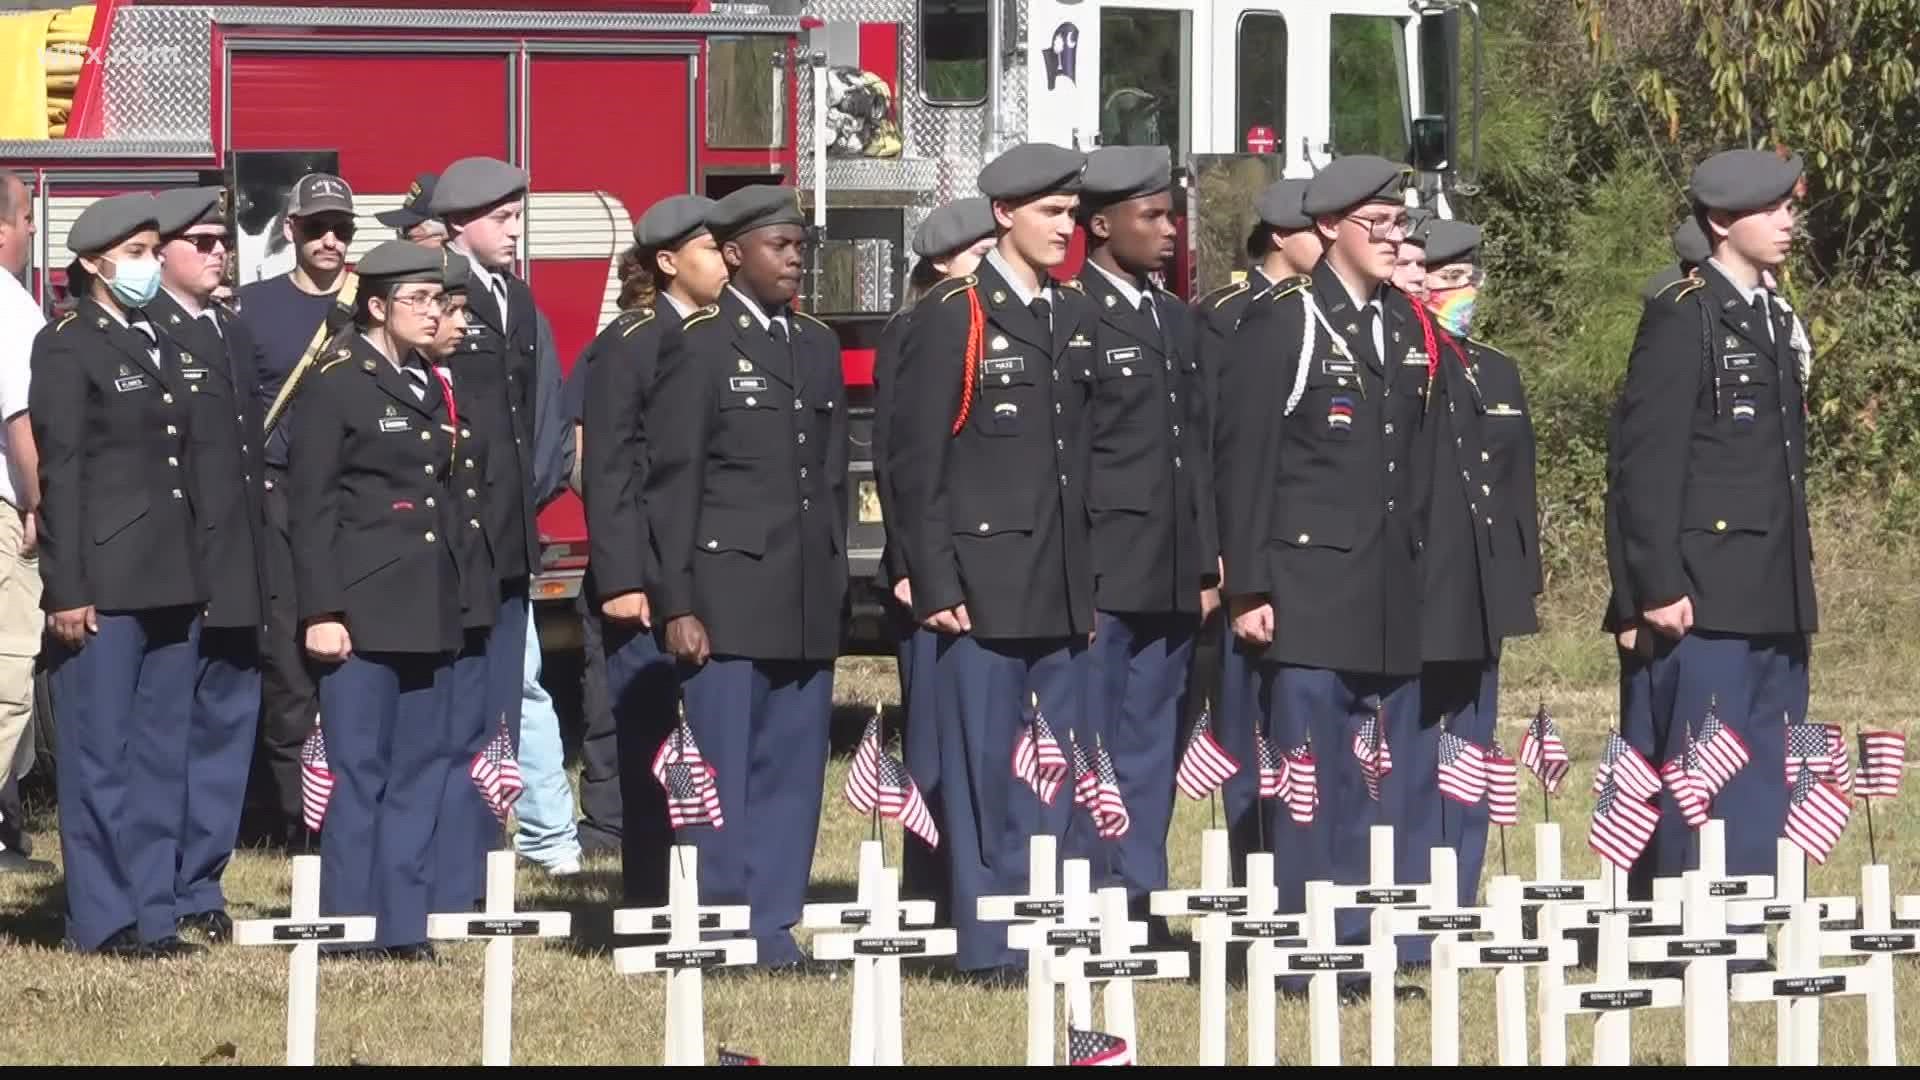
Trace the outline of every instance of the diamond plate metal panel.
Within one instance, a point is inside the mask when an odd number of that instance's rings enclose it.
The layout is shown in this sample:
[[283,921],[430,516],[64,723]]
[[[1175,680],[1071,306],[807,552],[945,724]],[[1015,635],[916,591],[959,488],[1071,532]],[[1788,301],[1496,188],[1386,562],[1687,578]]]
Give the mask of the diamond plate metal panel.
[[93,161],[150,158],[174,158],[203,157],[212,154],[212,143],[203,137],[195,139],[100,139],[0,140],[0,160],[32,159],[54,161]]
[[107,139],[211,141],[211,24],[204,8],[124,7],[117,16],[102,74],[102,134]]
[[208,13],[221,25],[235,25],[383,29],[630,32],[739,34],[752,33],[797,34],[801,30],[797,16],[752,15],[733,12],[709,15],[676,15],[565,11],[558,12],[433,9],[401,9],[245,6],[228,8],[194,9]]
[[868,311],[892,311],[897,300],[892,294],[890,278],[893,244],[888,240],[869,239],[856,241],[854,294],[861,309]]

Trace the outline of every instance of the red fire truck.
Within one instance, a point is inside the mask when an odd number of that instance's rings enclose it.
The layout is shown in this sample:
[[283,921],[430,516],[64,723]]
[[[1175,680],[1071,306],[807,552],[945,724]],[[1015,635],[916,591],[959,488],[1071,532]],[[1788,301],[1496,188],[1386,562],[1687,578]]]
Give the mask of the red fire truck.
[[[1167,144],[1180,168],[1185,252],[1166,283],[1183,295],[1225,280],[1238,267],[1254,189],[1277,175],[1305,175],[1335,153],[1374,152],[1405,159],[1421,171],[1421,199],[1440,204],[1463,193],[1455,136],[1463,16],[1474,18],[1471,0],[821,0],[747,4],[686,0],[575,0],[563,5],[432,7],[420,0],[335,0],[290,6],[99,0],[59,137],[0,140],[0,164],[20,171],[32,189],[40,229],[30,285],[50,311],[62,304],[65,231],[91,200],[114,192],[219,182],[232,190],[240,281],[290,268],[279,242],[286,190],[306,170],[336,171],[352,185],[361,222],[350,259],[392,235],[372,217],[401,203],[415,175],[475,153],[518,162],[532,177],[520,269],[550,322],[565,366],[616,313],[617,263],[636,219],[656,199],[690,190],[717,197],[748,183],[796,183],[821,227],[803,304],[839,330],[853,403],[870,387],[873,342],[900,297],[908,267],[906,237],[935,204],[971,193],[979,166],[1006,147],[1031,138],[1069,145]],[[850,459],[851,651],[883,649],[878,590],[867,587],[881,547],[866,413],[857,410]],[[555,649],[579,640],[574,605],[587,555],[582,507],[569,492],[541,514],[542,568],[536,587],[543,639]]]

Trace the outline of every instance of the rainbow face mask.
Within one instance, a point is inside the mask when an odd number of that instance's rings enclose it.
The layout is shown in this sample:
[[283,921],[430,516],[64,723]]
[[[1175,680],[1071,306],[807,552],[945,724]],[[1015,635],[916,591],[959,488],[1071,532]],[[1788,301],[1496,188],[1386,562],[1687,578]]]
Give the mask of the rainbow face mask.
[[1451,335],[1461,338],[1469,336],[1474,310],[1477,302],[1478,286],[1470,285],[1428,294],[1426,303],[1438,323]]

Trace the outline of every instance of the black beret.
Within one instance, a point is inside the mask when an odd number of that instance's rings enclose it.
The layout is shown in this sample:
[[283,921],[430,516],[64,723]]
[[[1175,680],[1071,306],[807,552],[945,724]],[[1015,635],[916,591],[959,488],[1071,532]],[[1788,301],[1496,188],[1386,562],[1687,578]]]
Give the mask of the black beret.
[[1303,198],[1303,211],[1314,217],[1334,214],[1368,202],[1399,202],[1405,168],[1385,158],[1373,155],[1348,155],[1335,159],[1313,177]]
[[1771,152],[1752,150],[1731,150],[1716,154],[1699,164],[1692,174],[1689,190],[1692,200],[1699,206],[1729,211],[1747,211],[1769,206],[1791,194],[1802,174],[1803,166],[1798,154],[1783,158]]
[[1088,155],[1081,181],[1082,208],[1086,209],[1153,195],[1169,189],[1171,185],[1170,151],[1164,146],[1111,146],[1098,149]]
[[361,279],[373,279],[381,285],[415,282],[443,283],[447,274],[441,250],[406,240],[394,239],[379,244],[357,263],[355,271]]
[[1711,248],[1708,240],[1695,218],[1688,218],[1673,231],[1671,239],[1676,256],[1685,263],[1698,264],[1706,262],[1711,257]]
[[1303,211],[1303,199],[1310,181],[1303,179],[1283,179],[1265,188],[1256,199],[1255,208],[1262,223],[1277,229],[1295,231],[1311,227],[1313,219]]
[[406,230],[431,219],[434,215],[427,210],[432,204],[438,175],[429,171],[418,175],[411,185],[408,194],[400,207],[375,215],[376,220],[382,224],[397,229]]
[[1410,207],[1407,211],[1408,222],[1406,232],[1406,242],[1423,248],[1427,246],[1430,228],[1438,218],[1433,209],[1422,207]]
[[433,215],[441,217],[486,208],[525,192],[529,183],[526,171],[498,159],[484,156],[474,156],[457,160],[442,171],[435,185],[429,208]]
[[979,173],[977,187],[989,199],[1015,201],[1051,194],[1074,194],[1080,190],[1083,172],[1087,164],[1087,154],[1053,144],[1029,142],[1013,147],[990,162]]
[[458,252],[444,246],[440,249],[443,261],[443,286],[448,293],[467,293],[470,276],[470,263],[467,257]]
[[984,197],[969,197],[935,208],[914,232],[912,247],[915,254],[927,258],[948,255],[970,247],[978,241],[996,234],[997,224],[992,212],[990,200]]
[[1437,267],[1452,263],[1473,261],[1472,257],[1481,242],[1482,230],[1477,226],[1453,220],[1435,218],[1426,224],[1425,233],[1426,264],[1430,267]]
[[663,199],[649,208],[635,225],[634,235],[637,246],[653,250],[671,250],[708,230],[707,216],[717,205],[715,200],[692,194],[682,194]]
[[225,189],[218,187],[200,187],[167,190],[154,197],[157,225],[163,241],[177,237],[193,226],[208,222],[222,222],[222,197]]
[[77,255],[95,255],[114,247],[132,235],[145,229],[159,230],[159,209],[153,195],[143,192],[131,192],[96,200],[81,213],[69,230],[66,243],[69,250]]
[[717,202],[708,210],[705,220],[706,226],[718,242],[724,242],[760,228],[778,225],[808,225],[807,219],[800,209],[797,189],[784,185],[752,184],[734,191]]

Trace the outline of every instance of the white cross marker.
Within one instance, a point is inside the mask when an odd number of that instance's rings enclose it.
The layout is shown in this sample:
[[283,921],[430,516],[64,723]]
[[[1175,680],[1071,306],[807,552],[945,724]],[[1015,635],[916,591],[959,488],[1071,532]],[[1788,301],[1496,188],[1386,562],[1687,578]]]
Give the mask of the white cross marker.
[[1535,941],[1524,938],[1520,918],[1522,881],[1515,875],[1496,876],[1488,886],[1492,916],[1485,927],[1493,933],[1492,940],[1437,939],[1432,948],[1432,1065],[1458,1066],[1460,1018],[1459,973],[1466,969],[1491,969],[1495,971],[1497,1056],[1500,1066],[1525,1066],[1528,1062],[1525,970],[1530,967],[1563,971],[1578,961],[1578,944],[1566,938]]
[[287,1065],[311,1067],[314,1063],[317,1007],[318,943],[364,943],[373,941],[377,924],[373,916],[319,917],[321,857],[316,855],[293,856],[290,918],[239,921],[234,924],[234,942],[241,946],[292,946],[289,967],[287,1018]]
[[1278,917],[1278,892],[1274,877],[1274,856],[1270,853],[1250,853],[1247,857],[1247,910],[1244,917],[1230,919],[1226,925],[1226,940],[1249,942],[1246,958],[1248,1065],[1269,1066],[1276,1063],[1276,949],[1283,941],[1296,942],[1304,938],[1305,920],[1304,916]]
[[[1820,920],[1850,921],[1856,916],[1856,899],[1849,896],[1807,898],[1805,890],[1805,856],[1793,842],[1783,837],[1776,841],[1776,869],[1772,896],[1729,901],[1727,917],[1730,925],[1787,924],[1792,917],[1794,907],[1802,902],[1814,903]],[[1656,881],[1656,890],[1662,886]]]
[[1074,954],[1064,957],[1047,956],[1046,962],[1052,966],[1054,979],[1072,986],[1104,981],[1102,1030],[1125,1040],[1139,1058],[1139,1046],[1132,981],[1143,979],[1185,979],[1190,971],[1186,952],[1133,952],[1130,943],[1137,935],[1129,932],[1128,900],[1125,888],[1116,886],[1100,889],[1100,950],[1093,956]]
[[564,937],[570,933],[571,917],[568,912],[517,912],[514,908],[516,854],[509,849],[488,852],[485,913],[429,914],[428,937],[435,940],[486,939],[483,991],[483,1066],[505,1066],[511,1064],[513,972],[513,950],[515,937]]
[[[1867,992],[1868,1065],[1897,1065],[1893,954],[1920,954],[1920,935],[1911,928],[1894,928],[1889,867],[1883,863],[1862,866],[1861,931],[1821,931],[1819,951],[1822,957],[1868,957],[1864,966],[1873,981]],[[1903,898],[1903,906],[1916,898]]]
[[615,970],[622,975],[665,971],[667,1011],[663,1065],[703,1065],[705,1057],[703,994],[704,968],[749,965],[757,961],[757,943],[749,938],[703,942],[702,930],[741,931],[749,928],[750,912],[748,906],[701,907],[698,902],[697,847],[677,844],[670,852],[669,905],[665,908],[615,910],[612,926],[616,935],[649,934],[666,928],[669,935],[666,945],[621,947],[613,952]]
[[[1631,1050],[1631,1010],[1675,1007],[1682,1003],[1683,983],[1678,979],[1629,980],[1629,916],[1621,911],[1599,912],[1596,980],[1590,984],[1564,984],[1564,968],[1551,965],[1542,968],[1540,1042],[1540,1063],[1545,1066],[1567,1065],[1566,1029],[1568,1016],[1578,1013],[1597,1013],[1593,1035],[1594,1065],[1629,1065]],[[1549,940],[1558,940],[1570,911],[1552,905],[1541,912]],[[1558,979],[1547,978],[1549,971],[1563,976]]]
[[[1377,825],[1370,827],[1370,883],[1356,886],[1334,885],[1323,893],[1336,908],[1361,908],[1370,910],[1370,943],[1384,945],[1389,961],[1367,967],[1371,999],[1371,1064],[1393,1065],[1396,1048],[1393,982],[1398,960],[1393,934],[1394,908],[1431,907],[1436,891],[1433,883],[1400,885],[1395,881],[1393,826]],[[1337,994],[1333,982],[1316,979],[1310,985],[1310,1010],[1314,994]],[[1448,881],[1449,895],[1457,897],[1457,884]],[[1307,903],[1310,919],[1314,912],[1311,892]]]
[[[901,930],[903,908],[925,913],[926,921],[932,921],[931,901],[900,903],[897,894],[897,871],[884,867],[879,841],[867,841],[862,844],[858,899],[865,917],[849,932],[816,934],[811,944],[818,959],[854,961],[853,994],[849,1065],[903,1065],[902,1008],[900,956],[949,956],[957,952],[957,933],[952,928]],[[846,926],[849,916],[844,905],[811,905],[803,911],[803,926]]]
[[[1732,1000],[1742,1002],[1775,1000],[1783,1015],[1777,1027],[1777,1065],[1819,1065],[1819,1005],[1822,997],[1840,995],[1870,995],[1883,976],[1867,967],[1824,968],[1820,965],[1823,942],[1817,904],[1805,902],[1795,905],[1793,916],[1781,937],[1778,960],[1773,971],[1738,974],[1732,977]],[[1843,944],[1849,935],[1841,934]]]
[[[1090,886],[1090,862],[1076,858],[1063,864],[1061,900],[1036,902],[1062,912],[1059,916],[1040,922],[1017,924],[1009,928],[1009,944],[1028,953],[1029,1007],[1029,1064],[1054,1065],[1055,1049],[1051,1042],[1042,1047],[1032,1041],[1036,1032],[1051,1036],[1054,1030],[1055,989],[1059,986],[1057,964],[1048,962],[1048,958],[1089,957],[1100,952],[1103,928]],[[1067,985],[1067,1015],[1081,1026],[1092,1026],[1093,1012],[1091,986],[1084,981]],[[1147,938],[1145,923],[1128,922],[1114,932],[1125,948],[1145,945]],[[983,910],[990,898],[980,899]],[[1030,901],[1025,910],[1037,910]],[[1046,850],[1053,850],[1050,837]]]
[[1159,890],[1150,895],[1150,913],[1165,917],[1193,917],[1200,946],[1200,1066],[1225,1066],[1226,1062],[1227,1020],[1227,946],[1230,939],[1229,917],[1247,912],[1249,888],[1233,888],[1229,833],[1222,828],[1203,831],[1201,886],[1198,890]]
[[[1397,966],[1397,949],[1391,940],[1379,936],[1366,946],[1338,945],[1335,918],[1337,891],[1353,892],[1353,887],[1340,887],[1324,881],[1306,882],[1305,897],[1307,912],[1304,945],[1269,947],[1269,954],[1279,963],[1282,974],[1309,975],[1309,1031],[1311,1062],[1317,1066],[1341,1065],[1338,973],[1363,971],[1371,976],[1375,990],[1384,982],[1388,988],[1384,1005],[1377,993],[1370,1002],[1372,1014],[1372,1051],[1375,1064],[1390,1064],[1393,1053],[1392,1027],[1395,1013],[1390,981]],[[1383,1015],[1386,1037],[1382,1044]]]
[[1011,947],[1028,952],[1027,974],[1028,990],[1027,1065],[1034,1066],[1054,1065],[1054,988],[1048,967],[1041,959],[1041,952],[1049,948],[1045,931],[1060,924],[1066,912],[1066,901],[1055,888],[1057,855],[1055,839],[1049,835],[1035,835],[1030,838],[1028,892],[1018,896],[989,896],[977,898],[977,918],[981,921],[1014,921],[1007,938]]
[[1682,934],[1632,937],[1629,947],[1629,960],[1638,963],[1684,963],[1684,1023],[1687,1065],[1722,1066],[1729,1064],[1728,962],[1735,959],[1764,961],[1768,954],[1765,933],[1728,934],[1724,886],[1728,883],[1724,875],[1706,869],[1684,872],[1681,883],[1683,889]]

